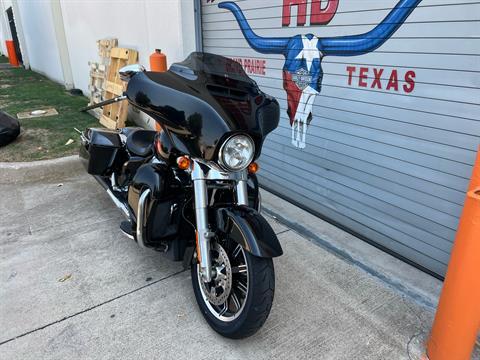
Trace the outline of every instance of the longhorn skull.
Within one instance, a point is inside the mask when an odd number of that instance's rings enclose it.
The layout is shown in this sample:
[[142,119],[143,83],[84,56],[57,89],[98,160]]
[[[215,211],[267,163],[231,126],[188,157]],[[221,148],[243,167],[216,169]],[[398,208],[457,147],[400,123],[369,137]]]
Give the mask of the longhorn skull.
[[230,10],[234,15],[245,38],[251,47],[258,52],[266,54],[282,54],[286,60],[283,69],[283,86],[287,94],[288,113],[292,130],[291,136],[293,146],[304,149],[306,145],[306,129],[312,118],[312,109],[315,98],[321,91],[323,72],[321,65],[324,56],[352,56],[361,55],[375,50],[394,34],[398,28],[402,25],[413,10],[422,0],[400,0],[397,4],[382,22],[369,32],[357,35],[323,38],[317,37],[313,34],[297,35],[289,38],[285,37],[262,37],[255,34],[249,25],[242,11],[236,3],[230,1],[219,3],[218,7]]

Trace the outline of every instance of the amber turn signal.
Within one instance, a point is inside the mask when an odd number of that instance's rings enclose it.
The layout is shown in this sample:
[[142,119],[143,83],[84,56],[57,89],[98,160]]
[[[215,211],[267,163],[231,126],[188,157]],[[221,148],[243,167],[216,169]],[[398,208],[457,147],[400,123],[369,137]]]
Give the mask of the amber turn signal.
[[177,158],[177,164],[179,169],[183,170],[187,170],[190,166],[190,160],[189,158],[185,156],[182,156]]
[[255,174],[257,171],[258,173],[259,167],[258,163],[254,162],[252,162],[248,167],[248,172],[251,174]]
[[157,154],[162,154],[163,150],[162,152],[162,145],[158,135],[157,136],[154,142],[154,146]]

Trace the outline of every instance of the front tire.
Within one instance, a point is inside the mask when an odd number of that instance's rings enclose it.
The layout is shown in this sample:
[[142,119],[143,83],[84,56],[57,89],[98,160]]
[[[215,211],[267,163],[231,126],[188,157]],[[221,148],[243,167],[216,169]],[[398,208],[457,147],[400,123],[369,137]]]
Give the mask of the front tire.
[[230,239],[221,244],[216,242],[212,248],[212,260],[215,271],[215,278],[209,283],[204,283],[199,270],[199,264],[193,264],[191,270],[193,288],[196,299],[202,313],[209,325],[217,332],[226,337],[236,339],[244,338],[255,334],[265,322],[270,312],[274,296],[275,281],[273,261],[269,258],[262,258],[256,257],[247,252],[238,244]]

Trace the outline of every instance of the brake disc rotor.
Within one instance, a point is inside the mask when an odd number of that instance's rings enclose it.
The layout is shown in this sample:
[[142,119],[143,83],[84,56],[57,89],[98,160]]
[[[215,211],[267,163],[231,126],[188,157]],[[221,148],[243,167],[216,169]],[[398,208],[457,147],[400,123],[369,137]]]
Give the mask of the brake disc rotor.
[[215,276],[213,277],[211,282],[207,283],[201,281],[201,285],[203,292],[210,303],[218,306],[224,304],[227,300],[232,288],[232,269],[228,255],[224,248],[219,244],[215,242],[213,249],[218,255],[213,261],[212,267],[215,269]]

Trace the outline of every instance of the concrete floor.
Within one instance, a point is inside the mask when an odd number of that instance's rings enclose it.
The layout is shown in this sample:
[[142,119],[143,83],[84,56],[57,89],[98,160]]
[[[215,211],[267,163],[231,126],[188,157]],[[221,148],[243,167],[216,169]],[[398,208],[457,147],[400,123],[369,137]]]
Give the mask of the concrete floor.
[[274,304],[269,318],[263,328],[253,337],[238,341],[223,338],[212,331],[199,313],[193,294],[189,272],[183,271],[181,264],[171,262],[154,251],[144,250],[122,235],[117,226],[122,217],[98,184],[82,170],[74,160],[57,166],[58,170],[54,175],[44,170],[24,170],[11,167],[0,176],[0,351],[1,359],[116,359],[120,358],[155,359],[242,359],[246,358],[265,359],[419,359],[423,351],[423,344],[431,326],[433,311],[359,266],[308,240],[271,217],[267,217],[277,233],[286,255],[275,260],[276,288]]

